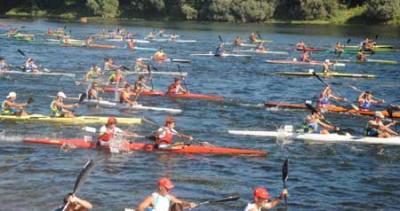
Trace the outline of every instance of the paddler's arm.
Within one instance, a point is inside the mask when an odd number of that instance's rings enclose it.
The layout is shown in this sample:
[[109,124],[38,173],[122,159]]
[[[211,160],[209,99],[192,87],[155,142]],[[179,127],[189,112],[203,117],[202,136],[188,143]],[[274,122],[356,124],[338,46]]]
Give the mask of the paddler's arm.
[[183,208],[193,208],[197,206],[197,204],[193,202],[186,201],[179,199],[178,199],[174,196],[170,196],[171,198],[172,205],[174,203],[182,204]]
[[177,131],[173,129],[172,128],[172,132],[179,137],[186,139],[193,140],[193,137],[192,136],[180,133]]
[[280,204],[282,199],[283,199],[288,196],[288,192],[287,189],[283,189],[279,197],[276,198],[271,201],[267,202],[264,204],[263,204],[262,208],[269,209],[271,209]]
[[73,104],[61,104],[61,107],[64,109],[71,109],[79,107],[79,104],[77,103]]
[[386,125],[380,127],[380,129],[394,136],[398,136],[399,134],[390,128],[392,126],[398,123],[395,121],[392,122]]
[[335,130],[335,131],[339,129],[337,127],[326,123],[320,120],[318,120],[318,124],[319,124],[324,128],[330,130]]
[[29,104],[26,103],[9,103],[8,106],[16,109],[22,109],[27,105]]
[[148,208],[151,207],[153,201],[153,197],[151,196],[149,196],[141,202],[135,210],[138,211],[144,211]]
[[89,210],[93,208],[92,204],[88,201],[82,199],[73,195],[69,197],[69,202],[70,202],[74,204],[78,204],[80,207],[81,208],[89,209]]

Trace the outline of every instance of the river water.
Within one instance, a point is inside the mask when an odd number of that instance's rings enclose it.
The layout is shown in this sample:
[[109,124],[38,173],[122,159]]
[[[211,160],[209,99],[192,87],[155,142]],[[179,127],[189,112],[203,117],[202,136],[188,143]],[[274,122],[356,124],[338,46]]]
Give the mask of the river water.
[[[284,125],[291,124],[299,127],[307,112],[276,109],[268,109],[200,101],[172,101],[167,99],[143,97],[140,102],[146,105],[154,105],[184,109],[183,113],[176,116],[178,130],[192,135],[197,139],[221,146],[268,150],[268,158],[225,156],[190,155],[134,152],[127,154],[111,154],[93,150],[74,150],[66,151],[50,146],[22,144],[22,137],[78,138],[88,134],[82,131],[80,126],[69,126],[16,122],[0,122],[0,191],[0,210],[51,210],[60,204],[65,193],[72,191],[75,179],[87,159],[98,160],[96,167],[80,190],[78,195],[92,202],[95,210],[121,210],[126,207],[134,207],[146,196],[156,190],[156,180],[162,176],[171,177],[177,187],[172,191],[176,196],[197,202],[221,197],[231,193],[240,193],[242,197],[239,201],[200,207],[196,210],[242,210],[252,198],[252,188],[265,185],[274,197],[282,190],[281,167],[285,158],[289,158],[289,191],[288,210],[399,210],[400,186],[398,180],[400,169],[400,147],[341,144],[320,144],[262,138],[234,136],[227,133],[227,129],[275,130]],[[148,22],[87,24],[53,22],[42,20],[21,20],[1,19],[2,31],[10,24],[30,33],[43,34],[50,28],[67,26],[75,38],[82,39],[88,34],[118,27],[123,27],[143,37],[154,29],[164,28],[169,32],[175,32],[185,38],[199,41],[194,44],[155,43],[138,45],[145,47],[163,47],[170,58],[191,59],[191,64],[183,64],[179,67],[190,74],[186,81],[190,90],[195,93],[215,94],[250,104],[258,104],[267,101],[281,101],[297,103],[315,99],[324,86],[315,78],[295,78],[281,77],[271,74],[278,71],[306,70],[310,67],[266,64],[265,59],[284,59],[298,56],[298,52],[290,52],[290,56],[268,55],[256,55],[251,58],[222,58],[189,56],[193,52],[207,52],[213,50],[219,42],[218,35],[228,42],[238,35],[246,39],[251,31],[259,31],[263,38],[274,40],[267,46],[273,50],[291,49],[295,43],[301,39],[313,46],[328,48],[338,41],[344,42],[350,37],[355,44],[367,36],[374,37],[378,34],[378,43],[399,46],[400,29],[387,26],[336,26],[231,24]],[[20,49],[50,70],[76,73],[78,78],[56,77],[3,76],[0,79],[0,96],[4,97],[11,91],[17,91],[19,100],[33,96],[35,101],[28,111],[34,113],[49,114],[49,105],[56,92],[62,90],[68,95],[76,96],[86,88],[74,85],[74,80],[81,78],[88,67],[95,63],[101,66],[104,57],[112,57],[116,63],[128,66],[138,57],[149,57],[153,52],[140,51],[134,52],[124,49],[103,50],[68,47],[64,48],[56,45],[27,43],[0,37],[0,55],[6,58],[9,63],[16,65],[23,64],[25,59],[16,50]],[[353,85],[363,90],[372,90],[378,97],[390,102],[399,103],[399,65],[364,65],[350,64],[337,69],[346,72],[377,74],[378,78],[374,80],[338,78],[325,80],[334,85],[334,89],[349,99],[355,100],[359,93],[346,86]],[[84,115],[148,116],[161,124],[168,114],[152,112],[139,112],[121,113],[115,110],[89,108],[82,106],[75,112]],[[327,118],[333,123],[341,127],[352,128],[355,134],[361,135],[368,117],[333,114],[328,114]],[[155,130],[154,126],[144,124],[121,128],[145,134]],[[154,76],[154,87],[164,90],[174,78]],[[377,54],[372,57],[379,59],[400,60],[398,53]],[[334,55],[314,53],[313,57],[318,60],[333,59]],[[177,65],[159,65],[159,69],[177,71]]]

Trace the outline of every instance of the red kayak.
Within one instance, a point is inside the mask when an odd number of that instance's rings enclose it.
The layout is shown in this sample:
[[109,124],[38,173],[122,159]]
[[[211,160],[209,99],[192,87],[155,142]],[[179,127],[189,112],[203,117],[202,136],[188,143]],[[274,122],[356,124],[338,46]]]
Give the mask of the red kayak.
[[[166,94],[162,91],[156,90],[144,90],[141,94],[141,95],[146,96],[163,96]],[[122,90],[122,88],[115,88],[117,87],[111,86],[106,86],[104,87],[103,88],[104,92],[114,93],[117,89],[118,89],[118,92],[121,92]]]
[[196,94],[188,92],[185,93],[181,93],[177,94],[167,93],[167,96],[171,98],[178,99],[197,99],[201,100],[218,101],[222,101],[225,99],[221,96],[212,95]]
[[[155,152],[160,151],[172,153],[177,153],[200,154],[209,154],[232,155],[260,156],[267,156],[267,151],[246,149],[230,148],[213,146],[199,145],[184,145],[176,149],[156,149],[153,144],[139,143],[127,143],[126,146],[130,151],[138,151]],[[60,146],[66,146],[85,149],[92,149],[96,148],[96,144],[91,141],[87,141],[83,139],[59,139],[37,138],[26,138],[22,140],[24,143],[39,144],[55,145]]]

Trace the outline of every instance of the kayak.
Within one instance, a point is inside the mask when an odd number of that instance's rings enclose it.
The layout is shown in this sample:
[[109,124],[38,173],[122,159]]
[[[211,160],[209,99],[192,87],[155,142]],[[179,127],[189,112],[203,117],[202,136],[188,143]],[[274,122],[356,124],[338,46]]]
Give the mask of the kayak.
[[307,77],[311,77],[315,74],[321,77],[341,77],[360,78],[373,78],[377,77],[375,75],[367,74],[346,73],[340,72],[332,72],[332,71],[328,73],[317,72],[319,73],[307,72],[279,72],[275,74],[286,76],[294,76]]
[[[241,43],[239,46],[235,45],[237,47],[254,47],[258,46],[255,44]],[[230,43],[224,43],[224,45],[234,45],[234,43],[232,42],[228,42]]]
[[[130,144],[126,147],[131,151],[159,152],[177,153],[190,154],[208,154],[231,155],[235,155],[258,156],[267,156],[267,152],[260,150],[245,149],[233,148],[221,147],[206,145],[184,145],[178,148],[174,149],[156,149],[153,144],[141,143],[128,143]],[[24,143],[37,144],[44,144],[60,146],[69,146],[77,148],[86,149],[92,149],[96,148],[96,143],[90,140],[80,139],[59,139],[37,138],[24,138],[23,141]]]
[[[394,46],[392,45],[374,45],[374,48],[394,48]],[[345,48],[358,48],[356,49],[360,48],[360,45],[346,45]]]
[[112,45],[96,44],[92,44],[88,45],[85,45],[85,47],[92,48],[109,49],[117,48],[117,46],[113,45]]
[[0,75],[3,74],[8,74],[25,75],[33,75],[42,76],[40,75],[49,76],[62,76],[71,77],[75,77],[75,74],[71,73],[67,73],[53,72],[27,72],[12,70],[10,71],[0,71]]
[[[373,116],[375,115],[375,111],[370,111],[372,110],[366,111],[358,110],[358,111],[352,108],[346,108],[339,106],[334,106],[332,105],[325,108],[323,108],[330,112],[347,113],[351,114],[360,115]],[[277,102],[267,102],[263,105],[265,105],[265,107],[274,107],[286,109],[307,109],[306,105],[304,103],[300,104],[296,104]],[[393,118],[400,118],[400,112],[393,112],[392,115]],[[382,113],[385,117],[389,117],[389,113],[385,110],[382,111]]]
[[173,40],[175,39],[170,39],[171,42],[182,43],[195,43],[198,41],[196,40],[189,40],[177,39]]
[[222,53],[224,54],[220,56],[216,56],[214,53],[210,52],[207,52],[209,53],[199,53],[189,54],[192,56],[208,56],[223,57],[251,57],[251,55],[241,54],[236,54],[226,53]]
[[[71,118],[59,117],[54,117],[38,114],[29,114],[31,115],[24,116],[2,115],[0,115],[0,120],[13,121],[21,121],[44,122],[50,123],[71,124],[76,125],[87,124],[103,124],[107,123],[108,119],[108,117],[91,116],[80,116]],[[128,118],[118,117],[117,120],[118,124],[128,125],[133,124],[141,124],[142,121],[141,118]]]
[[140,59],[146,61],[150,61],[150,60],[160,63],[172,63],[170,62],[179,63],[191,63],[191,60],[183,59],[174,59],[168,58],[164,60],[157,60],[157,61],[151,58],[145,58],[141,57]]
[[[397,51],[397,49],[391,48],[377,48],[375,47],[371,50],[363,50],[363,52],[391,52]],[[346,51],[348,51],[352,52],[356,52],[360,51],[360,47],[359,46],[355,47],[353,47],[345,46],[344,48],[346,53]]]
[[221,96],[209,95],[200,94],[196,94],[188,92],[184,93],[181,93],[177,94],[167,93],[167,96],[174,99],[196,99],[201,100],[218,101],[222,101],[225,99]]
[[283,55],[287,55],[290,53],[283,51],[277,51],[263,50],[251,49],[243,50],[237,49],[239,50],[233,50],[233,52],[247,52],[251,53],[264,54],[270,54]]
[[[266,60],[266,63],[279,64],[291,64],[295,65],[299,64],[304,65],[318,65],[322,66],[324,62],[322,61],[312,61],[308,62],[298,61],[294,59],[290,60]],[[346,65],[343,63],[334,63],[330,62],[330,65],[337,66],[345,67],[344,66]]]
[[[163,96],[166,94],[162,91],[154,90],[145,90],[140,94],[143,96]],[[123,88],[117,88],[114,86],[105,86],[104,88],[103,86],[103,91],[106,92],[110,93],[113,92],[111,93],[117,92],[115,91],[121,92]]]
[[394,60],[388,60],[372,59],[367,59],[366,61],[352,60],[348,60],[345,59],[341,60],[335,60],[338,62],[352,63],[365,64],[371,63],[382,64],[398,64],[398,62]]
[[180,76],[186,76],[189,74],[186,72],[182,72],[166,71],[154,71],[148,72],[143,71],[139,72],[135,71],[124,71],[123,73],[127,75],[131,75],[135,74],[140,75],[163,75]]
[[319,51],[325,51],[328,49],[320,48],[309,47],[307,48],[303,49],[305,48],[296,48],[297,51],[310,51],[314,52]]
[[132,49],[134,50],[138,50],[149,51],[157,51],[157,49],[156,48],[152,48],[140,47],[136,46]]
[[148,110],[155,111],[166,112],[176,114],[180,113],[183,111],[180,109],[164,108],[160,107],[146,106],[140,104],[134,105],[131,106],[126,104],[122,104],[105,100],[98,100],[92,99],[90,100],[85,100],[84,103],[88,105],[97,106],[108,108],[124,109],[135,110]]
[[400,136],[395,137],[385,138],[371,137],[359,136],[355,136],[348,134],[342,135],[334,133],[328,134],[303,133],[280,131],[257,131],[235,130],[230,130],[228,131],[230,134],[239,135],[256,136],[267,137],[290,138],[290,139],[307,141],[329,143],[350,143],[371,144],[394,145],[400,145]]

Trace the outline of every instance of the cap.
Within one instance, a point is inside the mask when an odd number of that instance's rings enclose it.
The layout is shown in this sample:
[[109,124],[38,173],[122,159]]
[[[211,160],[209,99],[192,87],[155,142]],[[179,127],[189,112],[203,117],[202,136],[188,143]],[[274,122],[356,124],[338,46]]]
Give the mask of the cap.
[[256,187],[258,188],[255,188],[253,193],[255,198],[269,199],[270,197],[270,196],[268,192],[265,188],[261,187]]
[[380,118],[380,119],[384,119],[385,118],[382,112],[378,111],[376,111],[374,116]]
[[14,92],[10,92],[7,97],[8,98],[13,98],[11,97],[15,98],[16,97],[16,93]]
[[62,92],[58,92],[57,95],[57,97],[66,98],[68,97]]
[[165,124],[174,123],[175,121],[173,117],[172,116],[168,116],[165,120]]
[[114,117],[109,117],[107,122],[107,126],[108,125],[116,124],[117,122],[116,118]]
[[170,189],[174,188],[174,185],[171,180],[165,177],[161,178],[158,181],[158,185],[164,187],[168,189]]
[[328,59],[325,60],[326,63],[330,63],[330,60]]

